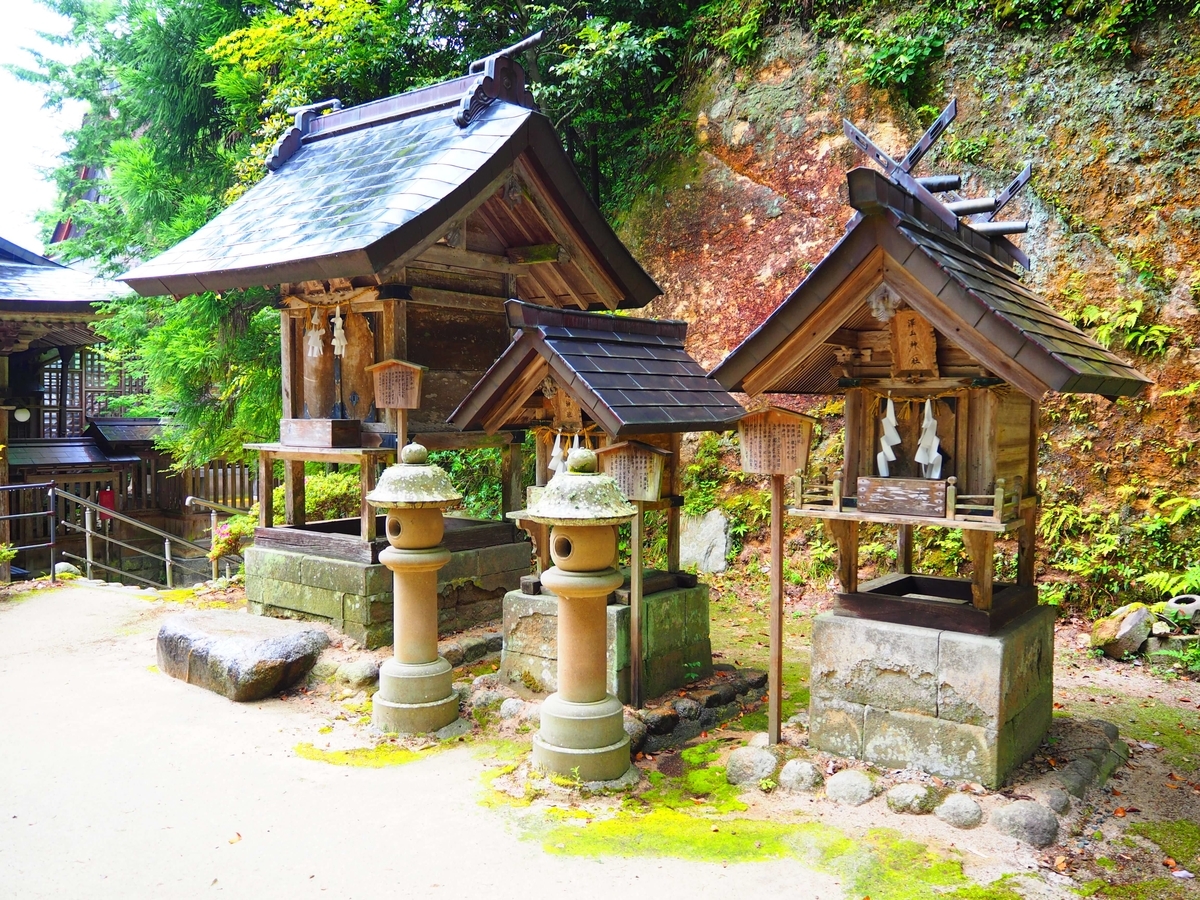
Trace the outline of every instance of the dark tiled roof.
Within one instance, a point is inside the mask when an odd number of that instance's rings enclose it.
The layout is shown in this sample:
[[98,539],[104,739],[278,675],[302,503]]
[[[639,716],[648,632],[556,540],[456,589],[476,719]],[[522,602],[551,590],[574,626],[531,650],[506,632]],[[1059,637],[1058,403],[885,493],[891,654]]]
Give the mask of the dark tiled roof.
[[91,420],[84,436],[97,439],[107,448],[111,449],[121,444],[137,444],[150,445],[162,434],[163,426],[158,418],[97,418]]
[[[586,193],[548,119],[533,108],[527,91],[479,104],[481,75],[475,74],[319,117],[305,113],[276,149],[275,170],[209,223],[173,248],[121,277],[141,294],[186,294],[200,291],[373,275],[437,237],[472,202],[499,189],[496,183],[523,154],[529,155],[560,195],[554,199],[608,272],[627,307],[642,307],[661,292],[624,247]],[[524,75],[512,61],[499,57],[490,62],[511,66],[523,89]]]
[[681,321],[645,319],[558,310],[510,301],[506,305],[510,325],[521,330],[512,344],[467,396],[448,421],[462,430],[479,429],[488,413],[528,366],[544,358],[558,381],[613,438],[633,435],[725,429],[746,413],[736,400],[717,384],[684,349],[687,324]]
[[113,295],[128,293],[128,289],[117,283],[104,281],[82,272],[53,264],[47,265],[0,258],[0,310],[92,314],[92,303],[110,299]]
[[10,468],[92,467],[107,466],[136,462],[139,458],[135,456],[111,456],[104,453],[91,438],[68,438],[64,439],[41,439],[25,441],[13,441],[7,449]]
[[[714,370],[712,377],[731,390],[741,389],[743,380],[807,321],[871,251],[880,247],[968,326],[972,333],[946,336],[968,349],[992,371],[1009,371],[1030,395],[1046,390],[1131,397],[1152,382],[1126,361],[1096,343],[1025,286],[1012,269],[1008,240],[984,236],[967,227],[950,230],[900,187],[876,171],[859,167],[848,174],[850,204],[859,211],[843,238],[781,305]],[[770,386],[767,391],[827,393],[831,390],[828,352],[815,354],[805,363],[805,371]],[[861,301],[845,309],[845,322],[863,305]]]
[[995,334],[998,345],[1010,336],[1012,356],[1020,362],[1025,343],[1031,343],[1059,366],[1041,366],[1038,373],[1054,390],[1067,393],[1099,393],[1109,395],[1133,395],[1152,382],[1135,368],[1091,339],[1026,287],[1012,271],[977,253],[948,231],[930,228],[906,216],[898,215],[898,230],[977,302],[976,317],[967,320],[978,328],[985,317],[1008,326],[1008,335]]

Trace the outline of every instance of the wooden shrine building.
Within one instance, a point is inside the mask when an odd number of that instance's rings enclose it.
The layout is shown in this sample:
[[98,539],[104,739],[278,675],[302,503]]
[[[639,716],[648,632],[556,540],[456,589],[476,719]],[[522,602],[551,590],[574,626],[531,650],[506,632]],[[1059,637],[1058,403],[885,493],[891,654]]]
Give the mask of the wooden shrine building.
[[[1037,610],[1034,565],[1040,399],[1049,391],[1124,396],[1137,394],[1149,379],[1076,328],[1024,284],[1013,269],[1029,260],[1006,236],[1026,231],[1026,222],[999,222],[995,216],[1029,177],[1029,167],[998,197],[958,198],[959,176],[915,176],[915,167],[956,113],[953,102],[917,145],[900,162],[892,159],[847,121],[846,135],[885,170],[857,168],[848,173],[848,202],[857,211],[842,238],[787,299],[712,374],[724,387],[752,394],[840,394],[845,396],[844,460],[833,474],[803,473],[790,514],[824,520],[838,545],[840,590],[834,617],[821,617],[813,639],[813,745],[890,765],[913,762],[945,775],[969,774],[991,785],[1030,753],[1049,723],[1052,635],[1045,609]],[[954,722],[951,705],[937,698],[907,699],[881,719],[885,699],[848,673],[889,669],[935,672],[935,687],[977,692],[995,676],[995,691],[965,718]],[[960,529],[974,571],[969,581],[916,573],[911,562],[913,526]],[[860,585],[858,563],[859,523],[895,526],[899,532],[897,572]],[[994,540],[1011,534],[1019,543],[1017,577],[1012,585],[994,580]],[[974,748],[957,755],[918,746],[931,725],[908,727],[915,708],[934,718],[943,750],[953,742]],[[913,651],[901,661],[862,657],[886,623],[895,623],[888,639]],[[950,641],[963,641],[968,673],[946,672]],[[969,641],[963,634],[995,637],[995,654]],[[914,649],[931,634],[926,651]]]
[[[661,292],[621,243],[589,197],[549,120],[537,110],[517,58],[527,41],[475,63],[461,77],[348,109],[335,99],[296,110],[296,120],[267,161],[270,173],[229,208],[180,244],[122,278],[142,294],[178,294],[262,285],[279,285],[282,310],[283,417],[280,443],[256,445],[264,474],[282,459],[286,488],[286,526],[274,529],[267,503],[247,566],[251,594],[269,547],[373,566],[382,547],[377,514],[364,502],[379,467],[394,458],[396,444],[416,438],[432,450],[498,446],[504,451],[504,510],[521,506],[521,430],[456,431],[445,420],[509,344],[511,335],[503,304],[512,297],[550,308],[605,310],[640,308]],[[361,464],[363,505],[357,520],[305,523],[302,475],[305,461]],[[515,588],[518,568],[528,571],[528,549],[508,522],[474,523],[459,520],[448,525],[451,550],[507,546],[501,569],[488,563],[471,577],[491,585],[499,573]],[[375,644],[387,641],[391,618],[372,606],[377,591],[359,580],[353,613],[337,608],[341,591],[321,588],[300,612],[358,624],[348,630]],[[408,409],[380,407],[375,380],[399,369],[378,366],[393,360],[422,373],[419,405]],[[263,605],[287,610],[284,594],[299,591],[281,587]],[[287,577],[307,588],[306,578],[289,568]],[[468,623],[450,616],[445,627]],[[453,561],[442,577],[453,579]]]
[[[511,300],[506,306],[509,324],[518,332],[512,343],[452,414],[449,421],[458,428],[494,433],[506,428],[534,429],[537,436],[536,484],[544,486],[577,436],[598,450],[602,470],[614,476],[624,495],[644,511],[666,510],[666,571],[642,571],[642,514],[634,518],[627,586],[617,591],[610,612],[610,691],[634,704],[686,683],[686,675],[701,676],[711,673],[707,587],[679,568],[680,436],[685,432],[728,430],[746,413],[733,397],[710,378],[684,348],[688,323],[553,309]],[[514,592],[505,599],[503,675],[515,681],[527,673],[545,683],[554,681],[544,629],[530,639],[528,622],[555,615],[554,599]],[[531,535],[542,567],[549,564],[545,527],[514,516]]]

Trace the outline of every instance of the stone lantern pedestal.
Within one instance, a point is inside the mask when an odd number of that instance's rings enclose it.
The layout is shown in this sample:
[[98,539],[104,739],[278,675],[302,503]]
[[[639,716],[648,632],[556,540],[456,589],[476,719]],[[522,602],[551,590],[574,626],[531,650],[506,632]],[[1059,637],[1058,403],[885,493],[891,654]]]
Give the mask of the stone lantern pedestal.
[[629,520],[636,511],[621,495],[612,477],[598,474],[595,454],[587,449],[570,453],[567,470],[551,480],[535,503],[520,517],[550,525],[550,552],[554,565],[540,576],[542,585],[558,597],[558,690],[543,703],[540,729],[533,741],[533,764],[550,772],[587,781],[615,780],[630,768],[629,739],[624,730],[622,703],[607,692],[607,596],[623,582],[614,565],[617,550],[614,524]]
[[380,668],[380,687],[373,700],[373,723],[384,732],[419,733],[436,731],[458,719],[459,702],[452,688],[452,666],[437,653],[437,573],[450,559],[450,552],[440,544],[444,533],[443,510],[462,499],[441,467],[427,463],[428,451],[417,443],[403,447],[400,463],[388,468],[367,498],[372,505],[387,511],[386,533],[390,546],[380,552],[380,562],[394,573],[394,654]]

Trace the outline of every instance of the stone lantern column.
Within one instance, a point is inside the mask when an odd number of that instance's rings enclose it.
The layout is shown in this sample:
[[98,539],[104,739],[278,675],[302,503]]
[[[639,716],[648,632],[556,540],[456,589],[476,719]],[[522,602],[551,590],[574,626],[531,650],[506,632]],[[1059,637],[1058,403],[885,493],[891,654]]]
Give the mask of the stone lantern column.
[[533,742],[533,764],[550,772],[587,781],[615,780],[630,768],[629,739],[624,730],[622,703],[606,691],[607,599],[610,592],[621,585],[623,578],[613,566],[616,555],[616,524],[631,519],[636,509],[621,496],[613,477],[597,473],[597,458],[591,450],[574,450],[567,459],[567,470],[556,475],[545,487],[540,496],[520,517],[550,525],[550,554],[554,565],[541,575],[541,585],[558,597],[558,690],[543,703],[540,729]]
[[443,510],[461,500],[444,470],[429,463],[426,447],[413,443],[400,450],[400,463],[387,468],[367,500],[374,506],[387,511],[386,533],[390,546],[380,553],[380,562],[394,573],[394,655],[380,667],[380,687],[373,700],[373,723],[384,732],[419,733],[436,731],[458,719],[459,701],[452,688],[452,666],[437,653],[437,572],[450,561],[450,553],[441,543],[444,531]]

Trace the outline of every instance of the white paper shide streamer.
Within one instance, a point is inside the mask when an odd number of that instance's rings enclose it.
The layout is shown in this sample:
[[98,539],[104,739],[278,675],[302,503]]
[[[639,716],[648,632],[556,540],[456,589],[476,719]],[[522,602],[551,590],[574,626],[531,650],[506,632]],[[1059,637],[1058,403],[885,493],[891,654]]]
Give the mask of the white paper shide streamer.
[[547,467],[553,473],[551,478],[557,475],[565,466],[565,462],[563,458],[562,434],[561,431],[556,434]]
[[913,460],[922,465],[922,473],[925,478],[932,479],[940,479],[942,458],[938,450],[940,443],[937,433],[937,423],[933,414],[932,401],[927,399],[925,404],[917,451]]
[[880,439],[881,450],[877,453],[877,466],[880,477],[890,477],[889,462],[894,462],[896,458],[893,448],[901,443],[901,438],[897,429],[897,422],[894,404],[890,396],[887,402],[885,415],[882,420],[882,429],[883,433]]
[[343,356],[348,343],[343,327],[343,320],[340,313],[340,305],[335,308],[335,315],[333,319],[333,324],[332,343],[334,354],[339,357]]
[[314,308],[311,320],[311,326],[306,335],[306,354],[310,357],[320,357],[323,352],[323,336],[325,331],[322,319],[318,308]]

